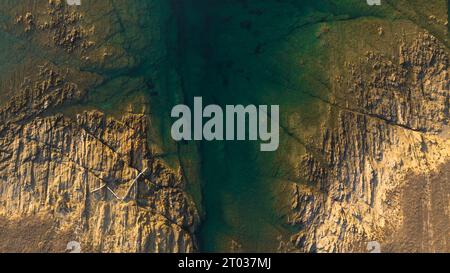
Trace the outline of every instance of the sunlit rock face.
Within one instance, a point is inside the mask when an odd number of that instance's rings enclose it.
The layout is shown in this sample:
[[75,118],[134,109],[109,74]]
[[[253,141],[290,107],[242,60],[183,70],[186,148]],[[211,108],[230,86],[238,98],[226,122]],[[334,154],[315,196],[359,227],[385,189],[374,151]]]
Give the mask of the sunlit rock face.
[[310,182],[309,186],[293,186],[292,208],[294,212],[290,219],[291,223],[304,227],[300,233],[292,237],[294,248],[303,251],[336,252],[366,251],[367,242],[375,241],[380,242],[385,252],[444,252],[448,250],[449,222],[448,208],[449,201],[448,172],[448,160],[450,155],[448,127],[449,115],[449,103],[448,50],[442,42],[428,32],[420,32],[399,38],[388,56],[374,49],[366,51],[356,62],[346,61],[343,70],[336,74],[333,94],[328,98],[330,122],[323,125],[323,135],[318,154],[307,154],[301,161],[298,171],[299,177]]
[[[161,57],[155,42],[153,51],[137,60],[131,52],[144,48],[151,51],[150,41],[157,40],[159,31],[158,18],[149,19],[148,15],[160,5],[151,1],[115,1],[114,4],[101,1],[84,1],[82,6],[69,8],[63,0],[44,1],[4,1],[0,4],[2,21],[0,42],[10,53],[3,58],[0,121],[0,213],[5,221],[0,238],[2,251],[37,252],[43,251],[64,252],[69,241],[79,241],[82,251],[105,252],[192,252],[196,250],[194,235],[199,219],[196,208],[185,189],[186,185],[180,168],[167,165],[158,155],[162,152],[150,143],[154,141],[149,134],[152,125],[145,106],[132,103],[134,97],[144,101],[145,97],[139,93],[149,87],[138,76],[120,81],[139,83],[106,96],[124,96],[118,92],[126,92],[129,100],[123,99],[119,108],[105,112],[95,105],[84,107],[105,94],[96,94],[98,88],[121,76],[123,72]],[[146,35],[133,36],[137,28],[146,31]],[[134,16],[134,11],[144,16]]]

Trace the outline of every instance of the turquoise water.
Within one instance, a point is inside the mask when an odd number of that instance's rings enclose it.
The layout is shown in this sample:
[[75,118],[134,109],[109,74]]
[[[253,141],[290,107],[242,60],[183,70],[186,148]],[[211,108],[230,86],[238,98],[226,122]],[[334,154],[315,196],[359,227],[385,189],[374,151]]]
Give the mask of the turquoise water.
[[[134,31],[144,32],[137,44],[131,44],[128,51],[137,59],[137,66],[130,69],[119,69],[103,72],[110,80],[94,91],[90,102],[106,110],[113,110],[143,90],[150,103],[150,114],[155,117],[150,139],[163,147],[165,160],[174,166],[180,164],[186,176],[190,193],[193,197],[202,215],[202,223],[197,234],[200,243],[199,252],[224,252],[232,250],[233,241],[237,251],[258,252],[276,251],[279,238],[288,239],[293,228],[285,224],[287,219],[283,212],[290,196],[283,186],[295,176],[293,168],[285,161],[292,153],[300,155],[305,152],[305,142],[314,136],[323,112],[320,98],[325,98],[329,95],[328,78],[329,45],[323,43],[321,31],[336,21],[351,20],[360,16],[377,14],[362,1],[266,1],[174,0],[161,2],[159,22],[153,22],[151,16],[135,9],[136,15],[142,16],[140,29],[131,29],[124,37],[134,37]],[[186,142],[174,143],[170,136],[170,110],[178,103],[193,105],[193,96],[201,96],[205,105],[214,103],[223,106],[229,104],[281,105],[281,138],[279,151],[271,153],[259,152],[259,142],[241,141],[223,142]],[[301,117],[296,124],[288,121],[292,117]],[[153,51],[143,50],[146,44],[152,44]],[[151,26],[160,24],[159,31]],[[146,0],[135,1],[144,4]]]
[[234,240],[239,246],[237,250],[263,252],[276,250],[279,236],[285,239],[290,235],[290,227],[285,225],[286,217],[278,207],[289,197],[287,193],[276,191],[284,179],[289,179],[290,171],[283,170],[284,156],[290,152],[285,144],[304,137],[302,132],[283,123],[290,115],[299,114],[304,117],[303,128],[316,127],[321,113],[316,96],[327,96],[328,90],[317,82],[327,82],[327,74],[322,72],[327,66],[326,46],[321,45],[317,35],[321,22],[347,19],[360,16],[367,8],[363,5],[354,5],[354,1],[300,1],[263,1],[218,1],[194,0],[190,1],[172,1],[172,6],[176,19],[178,55],[177,64],[184,104],[192,105],[194,96],[202,96],[205,105],[214,103],[220,105],[233,104],[280,105],[283,130],[280,150],[275,153],[260,153],[258,143],[246,141],[236,142],[197,142],[200,156],[204,220],[199,233],[200,251],[219,252],[230,251]]

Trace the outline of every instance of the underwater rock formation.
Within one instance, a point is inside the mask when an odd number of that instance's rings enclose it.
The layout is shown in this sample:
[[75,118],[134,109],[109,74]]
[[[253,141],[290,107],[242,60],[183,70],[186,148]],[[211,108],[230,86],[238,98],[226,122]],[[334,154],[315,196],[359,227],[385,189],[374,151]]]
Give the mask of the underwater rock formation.
[[[64,0],[3,0],[0,4],[0,251],[39,252],[63,252],[69,241],[80,241],[83,252],[191,252],[209,250],[244,252],[265,251],[308,252],[367,252],[367,242],[378,241],[383,251],[406,252],[448,252],[449,218],[449,54],[446,15],[442,0],[425,1],[419,13],[410,0],[386,1],[379,7],[368,7],[364,1],[178,1],[148,0],[82,1],[81,6],[68,6]],[[177,104],[189,104],[194,96],[202,96],[205,102],[217,104],[280,104],[281,135],[279,151],[262,154],[247,142],[175,142],[169,137],[170,109]]]

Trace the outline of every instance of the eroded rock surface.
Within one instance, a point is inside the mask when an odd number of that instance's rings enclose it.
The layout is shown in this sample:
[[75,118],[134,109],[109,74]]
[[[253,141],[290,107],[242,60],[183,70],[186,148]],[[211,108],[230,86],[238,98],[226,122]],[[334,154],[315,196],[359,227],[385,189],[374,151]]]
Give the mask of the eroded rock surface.
[[125,115],[122,120],[111,119],[98,112],[85,112],[72,119],[59,115],[42,118],[36,118],[25,124],[12,124],[3,132],[0,146],[2,153],[0,166],[2,179],[1,190],[1,213],[9,217],[18,218],[34,215],[54,218],[55,224],[63,231],[67,229],[74,230],[74,237],[94,251],[189,252],[195,250],[192,235],[197,221],[195,207],[183,190],[183,180],[179,173],[168,168],[161,162],[153,158],[146,141],[147,119],[142,115]]
[[[130,61],[126,50],[132,49],[112,40],[123,39],[125,18],[120,17],[121,7],[129,5],[128,1],[104,4],[102,11],[117,14],[109,17],[120,21],[117,25],[95,19],[93,15],[75,7],[68,7],[63,0],[45,1],[22,1],[21,5],[8,2],[2,3],[9,19],[0,30],[2,35],[25,40],[36,50],[24,48],[26,64],[12,67],[3,77],[0,106],[0,216],[5,219],[0,231],[0,251],[36,252],[41,251],[64,252],[68,241],[79,241],[83,251],[104,252],[192,252],[197,250],[194,234],[199,222],[196,206],[186,192],[186,183],[180,168],[168,166],[155,150],[155,145],[148,133],[153,127],[147,112],[130,107],[130,111],[113,115],[81,105],[96,95],[93,90],[112,79],[104,71],[130,69],[137,63]],[[94,27],[110,25],[99,33]],[[90,38],[102,41],[99,46]],[[19,225],[17,232],[13,232],[15,225]]]
[[[389,251],[420,251],[439,252],[448,251],[449,246],[443,238],[449,239],[448,229],[442,227],[449,226],[448,201],[448,187],[440,187],[448,182],[437,183],[438,179],[423,181],[431,172],[444,172],[450,155],[448,130],[449,112],[449,99],[448,54],[444,45],[429,33],[421,33],[412,41],[399,40],[398,56],[388,57],[378,53],[367,52],[365,57],[354,63],[346,63],[347,71],[339,74],[337,87],[329,102],[330,122],[324,126],[323,140],[317,153],[309,153],[302,161],[298,170],[299,178],[310,182],[305,185],[294,185],[293,190],[291,223],[301,227],[301,232],[291,238],[295,249],[302,251],[335,252],[366,251],[367,242],[378,241]],[[410,228],[416,213],[431,215],[440,211],[440,217],[416,219],[416,231],[423,234],[420,245],[412,233],[403,232],[403,238],[392,236],[393,231]],[[424,182],[434,190],[428,191],[419,189]],[[437,225],[444,234],[433,234]],[[412,196],[421,197],[413,202]],[[407,242],[412,242],[408,247],[404,247]],[[440,203],[442,208],[432,204]],[[423,209],[414,209],[423,205]],[[412,195],[414,189],[419,191]]]

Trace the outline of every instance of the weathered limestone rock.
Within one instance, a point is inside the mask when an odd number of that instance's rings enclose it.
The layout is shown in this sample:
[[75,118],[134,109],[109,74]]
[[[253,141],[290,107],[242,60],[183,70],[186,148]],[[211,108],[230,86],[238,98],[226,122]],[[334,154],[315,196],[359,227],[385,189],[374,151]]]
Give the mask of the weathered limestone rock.
[[[88,13],[88,7],[68,7],[62,0],[49,0],[48,3],[29,0],[18,4],[14,1],[0,2],[6,13],[16,13],[9,24],[0,26],[0,32],[16,37],[24,47],[17,55],[28,62],[21,67],[13,67],[0,80],[0,216],[4,221],[0,235],[0,251],[49,251],[64,252],[68,241],[79,241],[83,252],[192,252],[197,250],[194,235],[199,219],[196,207],[186,190],[185,179],[179,167],[168,166],[154,150],[156,145],[148,133],[152,128],[150,117],[145,113],[121,112],[113,117],[83,104],[90,98],[97,95],[92,91],[112,78],[103,75],[106,70],[131,69],[134,64],[125,51],[131,49],[120,42],[125,31],[122,25],[101,21],[110,19]],[[122,6],[133,8],[127,1],[117,1],[113,4],[108,2],[90,3],[104,7],[95,9],[107,13],[119,13]],[[99,32],[95,31],[97,23],[109,27]],[[118,20],[123,19],[118,16],[107,16]],[[14,225],[19,225],[18,232],[14,232]],[[101,45],[96,46],[96,41],[102,41]],[[120,91],[113,95],[121,96]]]
[[59,114],[46,117],[37,117],[26,123],[10,123],[2,132],[0,139],[0,215],[12,218],[24,218],[32,215],[52,219],[61,232],[73,230],[75,239],[80,241],[92,251],[191,252],[196,250],[192,236],[198,222],[198,218],[195,207],[184,191],[183,179],[179,171],[173,171],[162,162],[154,158],[148,147],[146,133],[148,129],[148,119],[143,115],[126,115],[120,120],[106,117],[102,113],[93,111],[77,115],[74,119]]
[[[292,185],[292,208],[291,223],[302,227],[301,231],[292,238],[292,251],[344,252],[353,251],[366,251],[366,242],[378,240],[391,251],[448,251],[448,245],[436,244],[440,235],[422,243],[428,246],[417,250],[417,244],[409,249],[400,247],[396,242],[397,238],[391,236],[393,231],[398,230],[405,224],[405,215],[414,213],[414,207],[401,201],[403,186],[411,175],[417,174],[424,175],[440,168],[450,157],[450,137],[443,133],[447,129],[449,118],[449,98],[448,55],[438,40],[429,34],[423,33],[413,42],[409,44],[402,42],[399,47],[398,63],[379,54],[370,52],[358,63],[348,64],[348,71],[342,78],[349,80],[341,82],[335,98],[331,98],[329,104],[330,117],[337,117],[331,124],[324,125],[323,140],[319,154],[308,154],[299,165],[298,178],[310,182],[308,185]],[[444,213],[445,219],[420,219],[429,222],[423,233],[432,233],[435,222],[439,221],[440,226],[449,226],[449,215]],[[438,200],[432,201],[448,207],[448,187]],[[425,211],[432,212],[443,208],[432,207]]]

